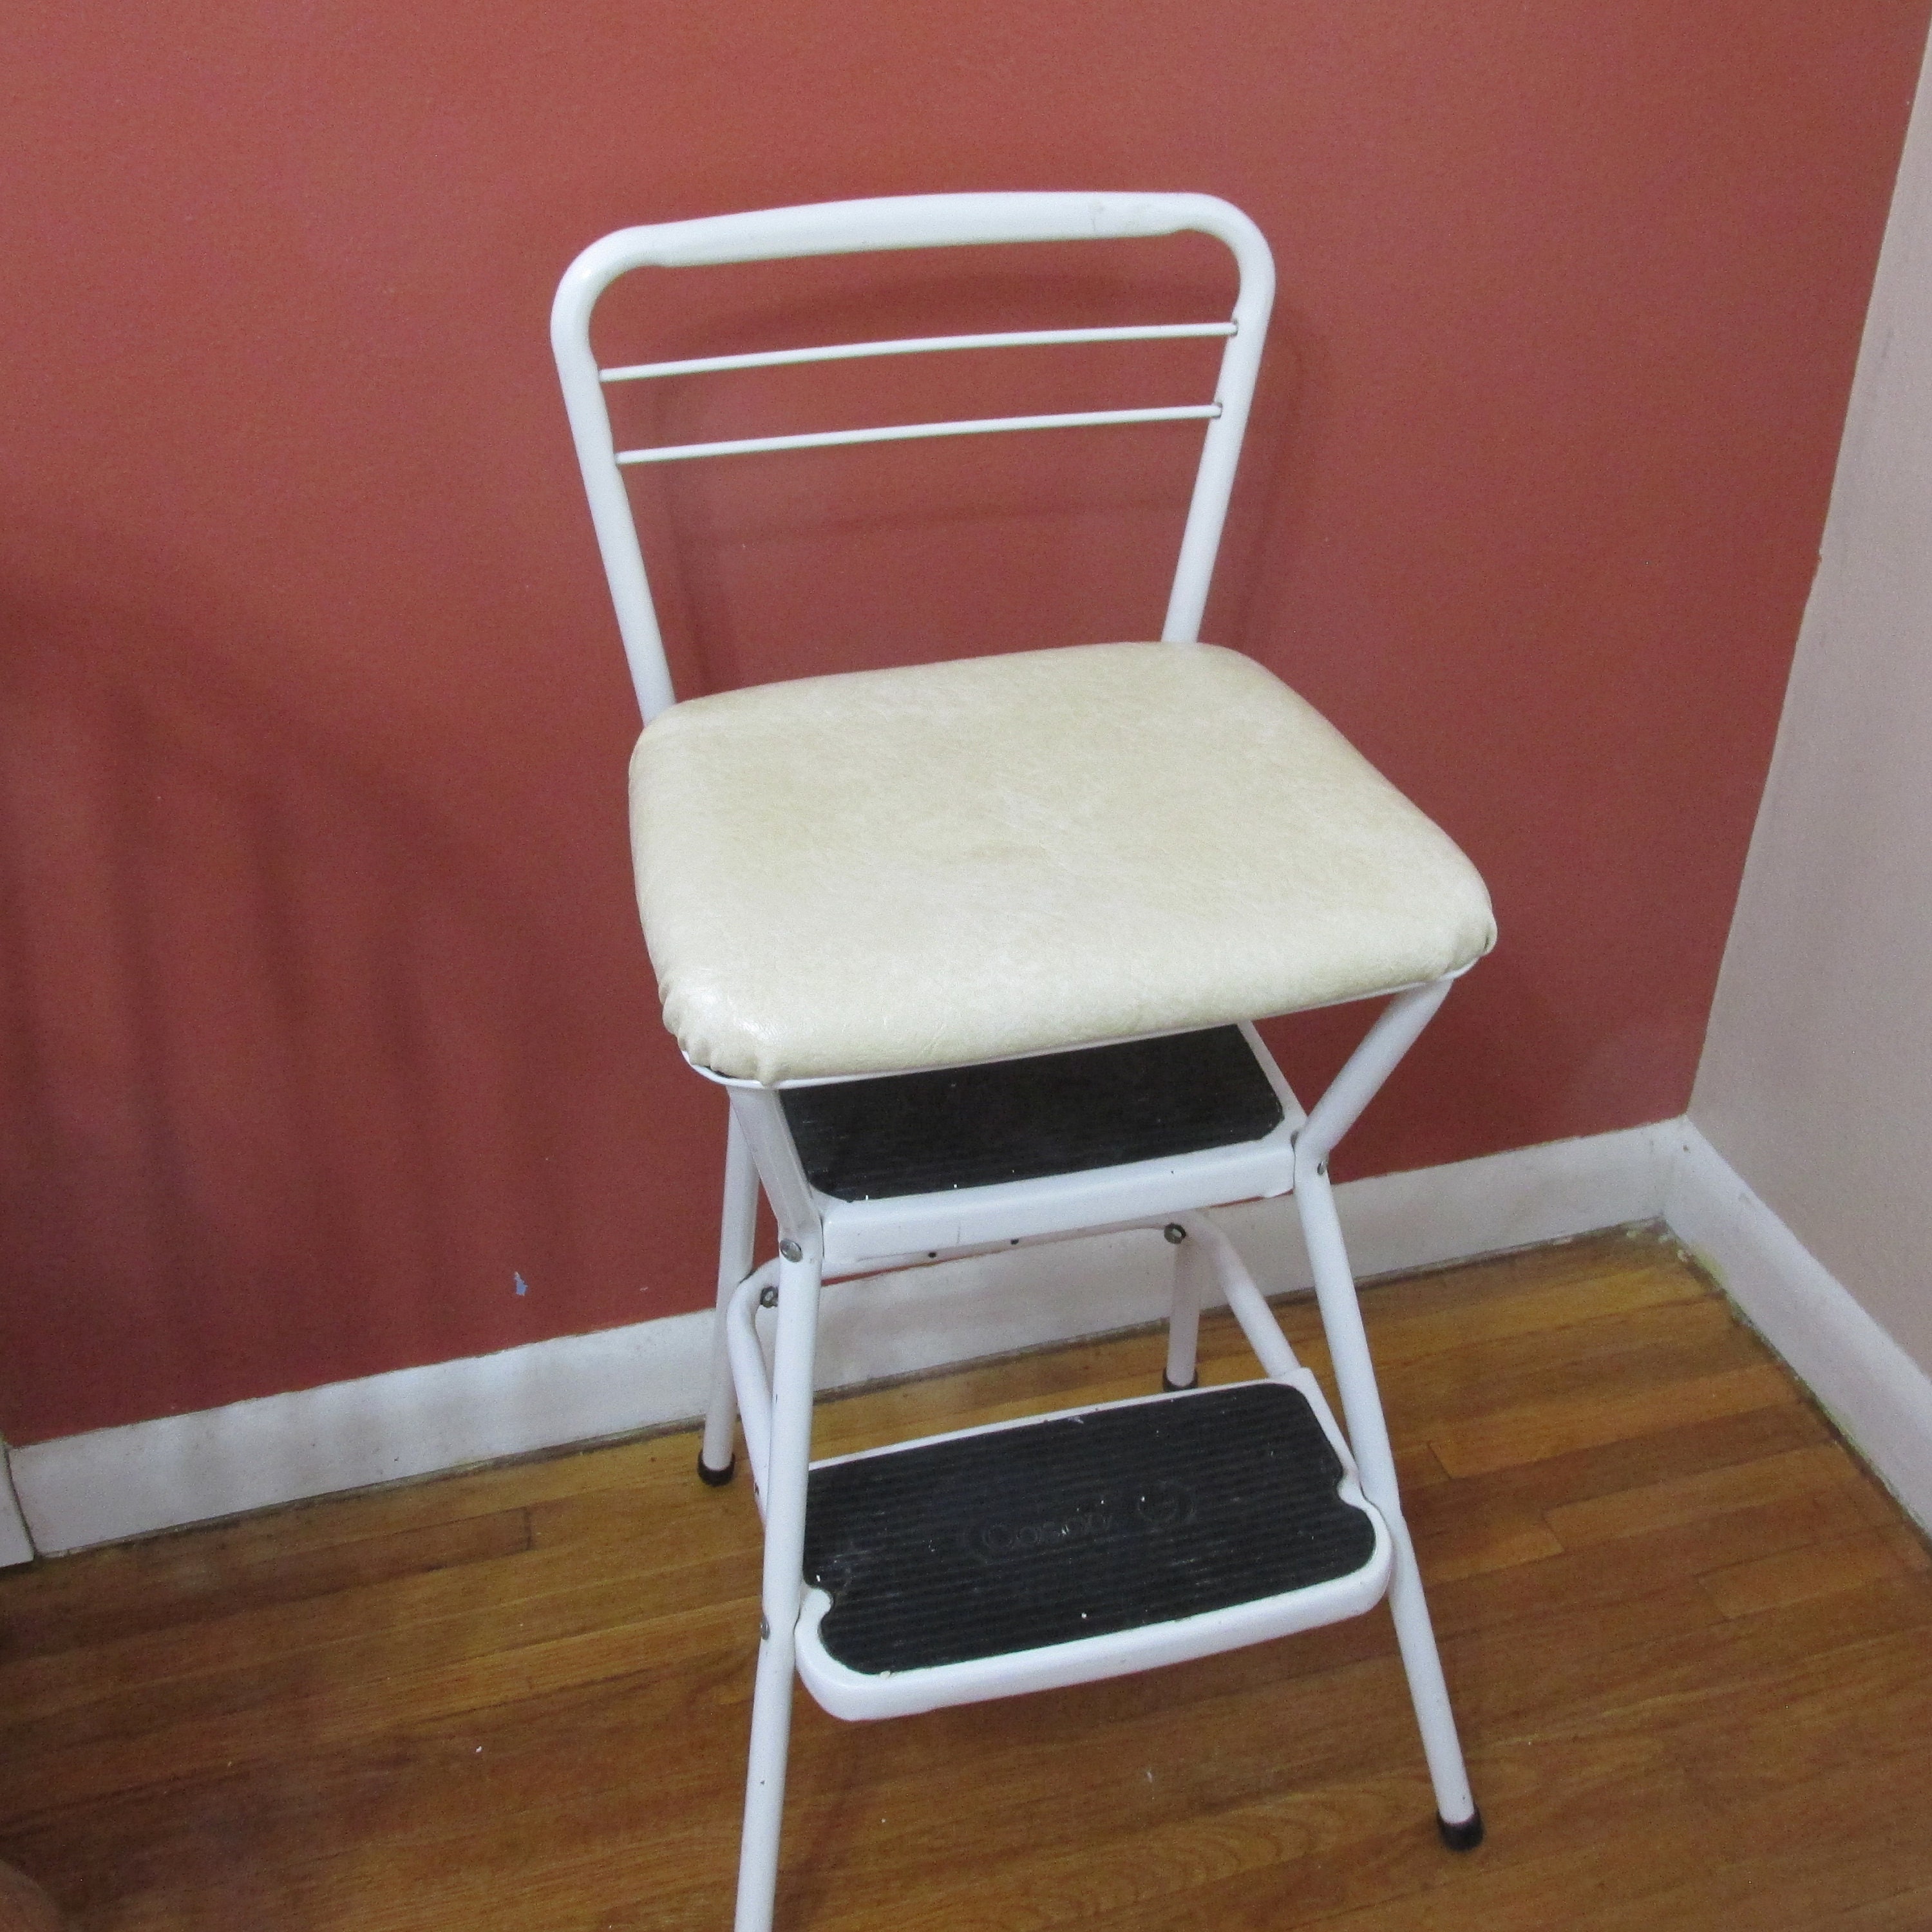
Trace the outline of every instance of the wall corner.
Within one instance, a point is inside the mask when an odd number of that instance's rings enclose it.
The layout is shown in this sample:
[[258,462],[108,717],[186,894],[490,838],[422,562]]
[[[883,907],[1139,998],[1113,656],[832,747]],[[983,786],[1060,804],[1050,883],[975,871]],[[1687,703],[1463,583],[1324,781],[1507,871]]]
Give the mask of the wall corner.
[[30,1562],[37,1554],[12,1484],[8,1453],[4,1442],[0,1442],[0,1568]]

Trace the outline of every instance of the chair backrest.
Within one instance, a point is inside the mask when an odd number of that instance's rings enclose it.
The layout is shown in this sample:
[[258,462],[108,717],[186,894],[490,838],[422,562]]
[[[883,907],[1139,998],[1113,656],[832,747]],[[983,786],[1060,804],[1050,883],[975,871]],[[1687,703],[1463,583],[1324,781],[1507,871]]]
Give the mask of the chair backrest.
[[[1252,221],[1227,202],[1197,194],[1000,193],[886,198],[782,208],[624,229],[592,244],[566,272],[552,308],[552,340],[598,542],[640,706],[646,722],[675,700],[623,472],[626,467],[742,453],[1046,428],[1200,419],[1207,427],[1162,638],[1180,644],[1197,641],[1272,304],[1274,272],[1266,242]],[[590,345],[590,320],[598,301],[617,278],[640,267],[676,268],[903,249],[1156,236],[1196,230],[1219,238],[1236,257],[1238,296],[1228,320],[974,334],[859,342],[599,368]],[[1195,404],[908,424],[626,449],[616,448],[604,394],[606,386],[667,376],[872,357],[1059,344],[1162,340],[1190,337],[1226,338],[1213,399]]]

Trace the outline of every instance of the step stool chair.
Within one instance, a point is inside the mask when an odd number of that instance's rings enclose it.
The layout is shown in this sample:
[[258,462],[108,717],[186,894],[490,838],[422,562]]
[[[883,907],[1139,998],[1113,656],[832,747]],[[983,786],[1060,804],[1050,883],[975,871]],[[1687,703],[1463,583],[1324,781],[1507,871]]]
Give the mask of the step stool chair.
[[[1445,1841],[1467,1850],[1481,1836],[1432,1635],[1328,1177],[1328,1156],[1494,932],[1485,889],[1462,854],[1304,703],[1252,660],[1196,641],[1273,298],[1274,266],[1260,231],[1230,205],[1199,195],[1004,194],[922,196],[786,208],[624,230],[592,244],[566,272],[554,308],[552,338],[594,523],[646,725],[630,769],[639,904],[670,1026],[690,1065],[730,1094],[716,1340],[699,1474],[728,1480],[737,1416],[765,1526],[762,1602],[736,1926],[764,1932],[773,1912],[794,1670],[830,1713],[868,1719],[1107,1677],[1273,1638],[1364,1612],[1389,1596]],[[624,477],[630,465],[908,438],[1198,419],[1205,436],[1160,642],[1085,645],[766,684],[675,701]],[[1163,1232],[1177,1260],[1162,1394],[811,1462],[814,1337],[823,1280],[1120,1228]],[[589,336],[599,297],[628,272],[889,250],[1170,235],[1186,229],[1219,238],[1236,258],[1240,292],[1228,320],[891,340],[599,368]],[[662,376],[874,356],[1180,336],[1225,339],[1215,394],[1205,402],[618,448],[605,391]],[[1291,1192],[1298,1207],[1344,1413],[1346,1437],[1209,1207]],[[1388,1001],[1328,1091],[1305,1112],[1254,1030],[1256,1018],[1376,996]],[[1232,1388],[1196,1385],[1197,1317],[1211,1286],[1232,1306],[1262,1372]],[[753,1265],[760,1184],[777,1219],[778,1256]],[[770,1367],[754,1318],[776,1304]]]

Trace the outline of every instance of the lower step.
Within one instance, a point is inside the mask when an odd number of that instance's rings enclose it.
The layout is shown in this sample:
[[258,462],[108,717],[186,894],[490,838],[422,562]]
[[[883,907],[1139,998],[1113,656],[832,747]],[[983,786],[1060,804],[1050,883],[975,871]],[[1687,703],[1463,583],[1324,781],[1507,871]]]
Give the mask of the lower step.
[[1390,1550],[1385,1527],[1358,1490],[1345,1448],[1313,1378],[1299,1369],[1286,1378],[1120,1402],[910,1444],[815,1466],[810,1478],[805,1563],[808,1600],[800,1632],[800,1670],[814,1695],[836,1715],[878,1716],[1115,1675],[1330,1622],[1369,1608],[1386,1589]]

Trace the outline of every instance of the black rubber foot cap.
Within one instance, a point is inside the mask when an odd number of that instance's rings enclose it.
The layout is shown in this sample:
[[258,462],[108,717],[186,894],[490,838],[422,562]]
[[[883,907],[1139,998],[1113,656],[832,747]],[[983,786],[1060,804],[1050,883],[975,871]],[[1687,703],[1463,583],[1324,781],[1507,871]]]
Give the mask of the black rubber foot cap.
[[720,1470],[714,1470],[705,1462],[700,1451],[697,1466],[700,1479],[709,1486],[722,1486],[731,1482],[735,1472],[735,1456]]
[[1169,1379],[1164,1371],[1162,1378],[1162,1385],[1164,1391],[1170,1394],[1182,1392],[1197,1388],[1198,1382],[1198,1371],[1186,1383],[1176,1383]]
[[1473,1812],[1468,1820],[1456,1825],[1438,1817],[1438,1828],[1444,1844],[1448,1849],[1457,1852],[1471,1852],[1484,1841],[1484,1828],[1480,1811]]

